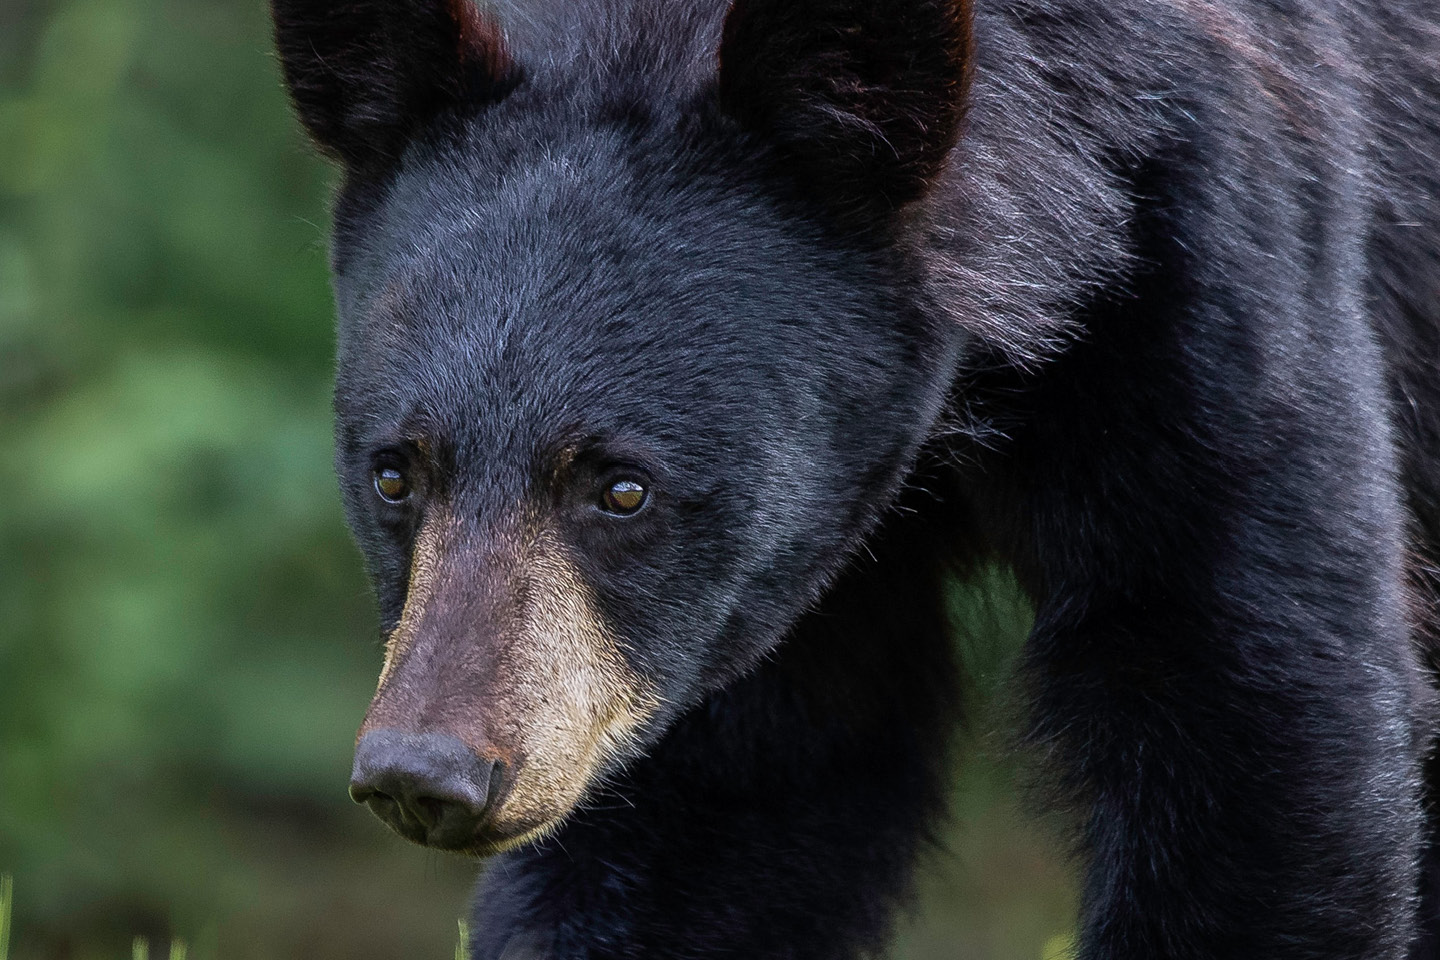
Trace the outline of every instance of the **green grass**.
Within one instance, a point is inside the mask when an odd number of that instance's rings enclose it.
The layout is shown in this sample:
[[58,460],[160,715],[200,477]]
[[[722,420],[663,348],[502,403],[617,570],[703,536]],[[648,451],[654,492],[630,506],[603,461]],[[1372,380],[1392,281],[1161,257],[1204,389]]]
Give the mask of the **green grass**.
[[1042,960],[1074,960],[1077,955],[1075,937],[1068,935],[1057,935],[1046,941],[1043,949]]
[[[9,946],[11,927],[14,884],[13,876],[5,874],[0,876],[0,960],[9,960]],[[144,937],[135,937],[132,943],[132,960],[150,960],[150,947],[148,939]],[[168,952],[168,960],[186,960],[188,952],[186,941],[178,939],[171,941]],[[465,937],[465,929],[462,922],[462,943]]]
[[[455,960],[468,960],[469,954],[469,934],[468,925],[464,919],[458,921],[458,938],[455,950]],[[4,960],[1,956],[0,960]]]
[[[132,960],[150,960],[149,940],[144,937],[135,937],[132,943]],[[185,941],[176,939],[171,941],[168,953],[168,960],[186,960],[188,952],[188,947]]]
[[[0,876],[0,960],[9,960],[9,949],[14,883],[12,875],[4,874]],[[458,937],[454,953],[455,960],[467,960],[469,953],[469,934],[468,925],[464,919],[458,921]],[[144,937],[138,936],[133,939],[131,947],[131,960],[150,960],[150,941]],[[175,939],[170,942],[167,960],[187,960],[188,946],[185,940]]]
[[11,924],[13,891],[13,878],[9,875],[0,875],[0,960],[8,960],[10,928]]

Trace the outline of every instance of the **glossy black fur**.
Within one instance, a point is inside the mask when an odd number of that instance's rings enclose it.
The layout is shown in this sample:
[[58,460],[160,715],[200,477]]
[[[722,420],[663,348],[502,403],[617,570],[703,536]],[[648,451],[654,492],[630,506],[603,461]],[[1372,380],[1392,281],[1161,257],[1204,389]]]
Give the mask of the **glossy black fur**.
[[[484,536],[488,519],[517,496],[562,497],[538,479],[556,437],[580,436],[605,458],[643,459],[661,480],[642,524],[575,528],[593,587],[636,669],[657,682],[670,704],[642,734],[644,756],[610,771],[555,838],[492,862],[476,895],[475,958],[842,958],[880,949],[942,794],[946,737],[958,710],[940,597],[945,572],[988,560],[1013,568],[1038,610],[1022,680],[1031,697],[1028,739],[1048,761],[1055,800],[1076,812],[1085,883],[1080,952],[1085,959],[1440,957],[1440,860],[1427,848],[1423,767],[1431,753],[1433,697],[1425,676],[1440,537],[1440,17],[1427,0],[1033,0],[876,4],[745,0],[728,30],[718,0],[511,1],[492,12],[506,38],[503,73],[470,46],[456,64],[509,82],[457,100],[446,78],[414,100],[381,97],[404,158],[375,161],[337,104],[368,71],[437,70],[431,47],[373,36],[316,74],[294,27],[328,22],[329,0],[274,0],[289,75],[348,78],[296,88],[297,107],[321,142],[350,162],[336,212],[335,264],[341,316],[337,466],[389,625],[400,616],[413,520],[377,515],[367,483],[373,456],[419,422],[444,441],[432,476]],[[426,1],[394,4],[429,23]]]

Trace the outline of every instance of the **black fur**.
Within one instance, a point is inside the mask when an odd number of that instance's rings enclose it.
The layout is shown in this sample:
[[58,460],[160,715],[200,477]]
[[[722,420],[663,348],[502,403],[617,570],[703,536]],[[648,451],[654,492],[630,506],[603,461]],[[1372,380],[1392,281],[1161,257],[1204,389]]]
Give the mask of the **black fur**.
[[719,95],[722,106],[746,126],[794,153],[817,201],[863,222],[922,196],[940,172],[955,141],[968,97],[971,16],[968,2],[938,0],[883,6],[860,0],[736,0],[727,17],[720,52]]
[[[665,694],[666,706],[639,736],[645,756],[607,773],[554,839],[498,857],[477,892],[475,958],[840,958],[880,949],[943,788],[945,741],[957,711],[941,601],[944,575],[990,561],[1011,567],[1037,606],[1023,677],[1032,705],[1027,739],[1047,758],[1057,800],[1077,811],[1085,880],[1080,953],[1087,960],[1256,957],[1391,960],[1440,956],[1439,857],[1427,847],[1423,792],[1433,699],[1420,648],[1429,644],[1440,552],[1440,21],[1428,0],[991,0],[870,4],[747,0],[728,13],[719,0],[512,0],[462,32],[444,4],[275,0],[279,46],[302,119],[348,166],[336,213],[336,286],[341,315],[337,467],[390,627],[400,617],[414,520],[379,513],[368,480],[376,456],[423,434],[436,448],[417,466],[484,540],[509,503],[578,497],[548,466],[556,443],[577,441],[594,463],[639,463],[656,479],[653,505],[629,525],[564,522],[626,659]],[[384,30],[400,10],[416,29]]]
[[409,136],[445,109],[497,100],[520,79],[516,67],[505,54],[494,25],[481,17],[468,0],[366,0],[344,4],[282,0],[273,5],[277,47],[285,77],[298,113],[317,142],[352,169],[369,173],[397,160]]

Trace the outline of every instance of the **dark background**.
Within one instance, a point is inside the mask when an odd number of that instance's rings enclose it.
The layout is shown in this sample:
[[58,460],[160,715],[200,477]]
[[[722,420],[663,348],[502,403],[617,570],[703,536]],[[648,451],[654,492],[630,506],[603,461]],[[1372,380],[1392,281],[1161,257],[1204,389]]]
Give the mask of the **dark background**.
[[[325,270],[326,201],[334,173],[311,157],[284,104],[260,0],[0,0],[0,872],[15,876],[13,958],[124,958],[138,934],[163,958],[173,937],[184,940],[190,958],[450,957],[474,865],[402,844],[345,797],[352,739],[381,661],[378,631],[357,556],[342,525],[329,459],[332,308]],[[982,706],[956,779],[955,821],[925,880],[923,906],[901,929],[896,958],[1060,958],[1074,898],[1054,840],[1016,812],[1011,764],[995,745],[996,690],[1026,620],[1001,582],[990,605],[956,591]]]

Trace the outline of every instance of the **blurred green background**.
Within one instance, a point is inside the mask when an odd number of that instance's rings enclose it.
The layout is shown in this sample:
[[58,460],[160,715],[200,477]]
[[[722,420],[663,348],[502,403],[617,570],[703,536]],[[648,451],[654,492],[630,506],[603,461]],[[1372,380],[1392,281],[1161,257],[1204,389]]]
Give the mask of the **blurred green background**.
[[[396,841],[345,796],[352,737],[379,668],[379,636],[357,556],[343,527],[329,464],[332,309],[325,271],[325,206],[333,173],[311,156],[286,109],[260,0],[0,0],[0,581],[0,872],[16,877],[10,955],[18,960],[128,956],[132,937],[184,938],[192,958],[450,957],[474,867]],[[992,716],[982,711],[956,782],[956,820],[925,878],[921,909],[902,926],[895,957],[1030,959],[1059,956],[1075,900],[1055,843],[1017,812],[1011,767],[985,734]],[[981,691],[993,694],[1025,621],[1001,592],[993,607],[957,595]]]

